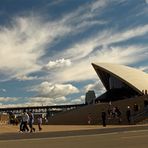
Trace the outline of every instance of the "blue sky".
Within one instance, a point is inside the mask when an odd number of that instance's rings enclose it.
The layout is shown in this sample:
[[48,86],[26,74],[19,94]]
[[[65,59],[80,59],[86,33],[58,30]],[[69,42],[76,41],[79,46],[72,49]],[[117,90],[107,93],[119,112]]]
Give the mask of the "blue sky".
[[103,62],[123,64],[138,68],[148,73],[148,4],[148,0],[43,0],[1,0],[0,3],[0,105],[4,107],[7,106],[42,105],[48,105],[82,103],[84,102],[85,94],[88,90],[92,89],[96,91],[97,96],[105,90],[91,65],[92,62]]

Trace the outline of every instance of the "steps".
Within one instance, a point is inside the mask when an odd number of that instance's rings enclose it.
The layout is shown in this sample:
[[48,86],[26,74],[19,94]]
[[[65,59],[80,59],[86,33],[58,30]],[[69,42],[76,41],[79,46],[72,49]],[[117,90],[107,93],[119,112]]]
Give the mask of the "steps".
[[[95,125],[100,124],[102,124],[101,115],[102,111],[105,111],[107,114],[107,112],[109,105],[108,103],[97,103],[99,104],[90,105],[79,108],[72,110],[59,113],[53,117],[50,117],[49,120],[49,124],[60,125],[87,125],[88,123],[88,116],[90,113],[91,117],[91,124]],[[113,102],[111,107],[116,106],[120,109],[122,116],[121,114],[122,121],[120,124],[128,124],[126,117],[126,114],[127,106],[130,106],[131,108],[131,112],[133,116],[132,124],[135,124],[140,121],[145,119],[145,116],[141,114],[142,115],[136,118],[135,118],[136,113],[137,115],[143,112],[144,110],[144,99],[148,96],[140,96],[142,97],[138,97],[122,100]],[[118,118],[113,118],[115,119],[107,119],[107,124],[119,124],[119,120]],[[139,107],[139,111],[135,113],[133,110],[134,103],[135,105],[136,103]]]

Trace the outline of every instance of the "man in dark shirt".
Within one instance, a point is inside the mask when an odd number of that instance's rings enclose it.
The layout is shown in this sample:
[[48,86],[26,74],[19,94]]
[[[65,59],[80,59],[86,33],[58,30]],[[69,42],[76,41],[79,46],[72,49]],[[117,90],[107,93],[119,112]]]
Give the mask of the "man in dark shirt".
[[128,106],[127,109],[126,113],[128,124],[132,123],[131,122],[131,113],[130,106]]
[[101,116],[102,118],[102,124],[105,128],[106,124],[106,112],[103,111]]

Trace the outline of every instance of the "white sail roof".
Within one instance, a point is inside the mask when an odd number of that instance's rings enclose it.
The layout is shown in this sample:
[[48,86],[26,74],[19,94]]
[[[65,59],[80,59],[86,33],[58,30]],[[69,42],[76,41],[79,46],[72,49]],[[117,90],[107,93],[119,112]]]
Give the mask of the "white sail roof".
[[93,66],[97,73],[98,73],[97,68],[100,72],[101,71],[111,74],[109,75],[112,75],[119,79],[135,90],[141,93],[143,89],[144,90],[148,90],[148,74],[140,70],[126,66],[122,65],[107,63],[92,63]]

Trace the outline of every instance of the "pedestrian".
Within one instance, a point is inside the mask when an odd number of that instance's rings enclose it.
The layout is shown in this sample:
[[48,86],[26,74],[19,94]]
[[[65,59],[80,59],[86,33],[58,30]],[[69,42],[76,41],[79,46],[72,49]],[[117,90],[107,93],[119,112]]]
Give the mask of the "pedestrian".
[[48,124],[48,119],[49,118],[45,117],[45,123]]
[[115,110],[117,118],[119,119],[118,122],[121,123],[121,112],[117,106],[116,109],[117,110]]
[[29,122],[30,132],[34,132],[33,131],[35,132],[35,128],[33,126],[34,120],[34,116],[31,110],[29,113]]
[[109,106],[107,111],[108,113],[108,117],[109,115],[108,119],[111,119],[112,117],[112,109],[110,105]]
[[102,119],[102,124],[105,128],[106,124],[106,112],[104,110],[101,115]]
[[41,124],[42,126],[42,118],[40,114],[37,120],[38,122],[38,127],[40,132],[42,129]]
[[20,131],[18,132],[23,132],[23,125],[24,127],[23,120],[23,113],[21,114],[20,125]]
[[28,125],[29,120],[29,116],[26,111],[24,111],[22,117],[23,124],[22,122],[23,126],[23,130],[25,133],[26,129],[28,133],[29,131],[29,129],[27,125]]
[[129,125],[131,122],[131,110],[129,105],[127,108],[126,115],[128,123]]
[[91,112],[90,114],[89,112],[88,117],[88,124],[90,125],[92,122]]

